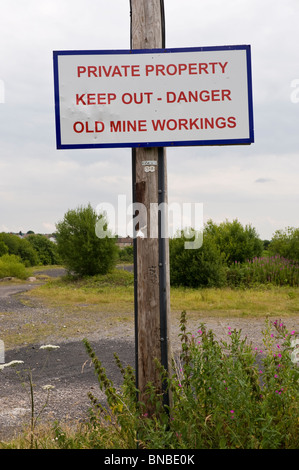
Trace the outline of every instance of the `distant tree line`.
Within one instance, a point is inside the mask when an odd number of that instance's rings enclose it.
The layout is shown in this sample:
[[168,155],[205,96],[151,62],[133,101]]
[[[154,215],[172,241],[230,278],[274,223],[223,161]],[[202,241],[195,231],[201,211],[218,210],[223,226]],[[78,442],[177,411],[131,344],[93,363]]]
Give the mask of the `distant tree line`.
[[[263,262],[250,263],[265,257],[280,255],[280,260],[292,260],[278,267],[278,260],[275,261],[276,270],[280,270],[283,274],[286,282],[298,282],[293,274],[299,265],[299,228],[290,228],[276,231],[271,240],[261,240],[254,227],[250,225],[244,226],[236,219],[231,222],[227,220],[217,225],[210,219],[205,225],[203,231],[203,242],[201,247],[197,249],[185,249],[185,241],[193,241],[189,237],[186,230],[178,232],[175,237],[169,239],[170,265],[170,283],[175,286],[202,287],[233,285],[253,279],[257,280],[257,269],[253,274],[253,267],[258,267],[261,277]],[[96,227],[99,221],[107,234],[108,222],[103,214],[97,214],[89,204],[66,212],[63,219],[56,224],[55,243],[43,235],[28,232],[25,239],[15,234],[0,233],[0,258],[4,255],[13,255],[18,257],[26,267],[41,265],[63,264],[70,272],[81,276],[103,274],[114,268],[117,262],[133,262],[133,247],[127,247],[120,250],[116,244],[117,237],[110,233],[109,237],[99,238],[96,233]],[[265,271],[264,277],[274,279],[272,271]],[[293,269],[292,273],[286,271],[286,266]]]
[[14,255],[19,257],[19,258],[26,267],[30,267],[40,265],[50,265],[59,264],[61,260],[58,254],[57,246],[54,242],[50,240],[44,235],[31,233],[25,239],[15,234],[1,232],[0,235],[0,257],[4,255]]
[[[198,250],[186,250],[184,246],[185,241],[190,241],[183,231],[169,241],[170,257],[170,279],[172,285],[194,287],[222,287],[228,285],[250,285],[254,282],[274,281],[280,284],[284,283],[298,284],[299,256],[299,228],[290,228],[276,231],[271,241],[261,240],[256,231],[251,225],[243,226],[237,219],[230,222],[226,220],[218,225],[209,219],[203,230],[203,244]],[[263,259],[269,259],[274,256],[279,256],[279,267],[276,259],[275,266],[271,261],[272,270],[261,269]],[[281,270],[284,276],[275,274],[274,270]],[[258,263],[252,263],[253,260],[262,260]],[[286,264],[285,259],[292,262]]]

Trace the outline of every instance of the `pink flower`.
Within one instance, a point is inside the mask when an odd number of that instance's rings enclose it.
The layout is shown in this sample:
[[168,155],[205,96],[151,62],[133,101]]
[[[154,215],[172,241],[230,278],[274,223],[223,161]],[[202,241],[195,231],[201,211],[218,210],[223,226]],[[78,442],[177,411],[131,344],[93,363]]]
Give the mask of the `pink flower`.
[[230,414],[231,412],[233,415],[234,411],[235,410],[230,410]]

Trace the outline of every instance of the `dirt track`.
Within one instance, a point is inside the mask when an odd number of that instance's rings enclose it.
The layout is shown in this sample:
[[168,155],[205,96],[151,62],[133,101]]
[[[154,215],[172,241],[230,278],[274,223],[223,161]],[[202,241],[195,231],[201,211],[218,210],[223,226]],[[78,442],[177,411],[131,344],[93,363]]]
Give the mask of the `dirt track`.
[[[17,368],[5,368],[0,374],[0,397],[1,401],[0,418],[0,439],[5,440],[21,429],[22,425],[30,422],[31,407],[28,392],[28,380],[26,371],[31,369],[34,385],[35,406],[37,413],[45,402],[47,393],[42,387],[49,384],[56,387],[50,394],[49,404],[43,412],[42,418],[46,419],[63,421],[82,420],[86,419],[89,402],[87,393],[90,389],[97,397],[104,400],[104,395],[100,390],[82,340],[84,336],[75,340],[62,340],[56,337],[55,345],[60,345],[59,349],[50,352],[40,349],[40,344],[29,345],[25,347],[7,351],[5,355],[5,363],[15,360],[25,361]],[[122,377],[115,363],[114,352],[118,354],[123,364],[135,367],[135,353],[134,328],[122,325],[118,325],[113,331],[109,330],[109,337],[105,331],[96,331],[88,337],[98,357],[106,369],[108,377],[117,385],[121,384]],[[262,347],[262,341],[261,332],[264,326],[264,319],[232,319],[228,322],[225,318],[201,319],[207,327],[212,329],[218,338],[227,337],[227,327],[242,329],[242,336],[247,335],[249,340],[255,345]],[[1,312],[8,311],[18,312],[20,317],[26,313],[29,308],[20,302],[19,297],[14,295],[17,288],[24,287],[11,285],[9,291],[8,286],[0,286],[0,333],[1,331]],[[179,325],[172,323],[170,334],[174,351],[179,347],[178,330]],[[294,318],[284,321],[288,327],[299,329],[298,320]],[[47,309],[43,305],[35,308],[34,315],[44,314]],[[197,324],[189,324],[189,331],[196,331]],[[23,371],[20,378],[15,370]],[[34,288],[34,284],[30,283],[26,288]],[[30,315],[34,307],[30,306]]]

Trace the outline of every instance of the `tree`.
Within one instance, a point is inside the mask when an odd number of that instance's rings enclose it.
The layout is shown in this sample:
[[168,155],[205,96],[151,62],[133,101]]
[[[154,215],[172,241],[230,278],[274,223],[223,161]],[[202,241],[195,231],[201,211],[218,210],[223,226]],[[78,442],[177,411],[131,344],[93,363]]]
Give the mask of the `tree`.
[[170,267],[170,281],[172,285],[192,287],[220,287],[226,284],[226,274],[223,257],[220,250],[217,246],[213,237],[207,230],[204,230],[203,237],[203,243],[201,247],[197,249],[185,249],[185,242],[191,240],[190,237],[186,237],[184,231],[181,232],[179,237],[177,236],[169,241]]
[[5,243],[1,240],[0,241],[0,257],[8,253],[8,248]]
[[18,235],[7,233],[2,232],[0,235],[0,240],[6,245],[8,249],[8,253],[14,255],[19,256],[26,266],[34,266],[39,264],[39,260],[38,255],[36,251],[29,242],[29,241],[25,239],[21,239]]
[[274,234],[270,243],[268,249],[271,254],[279,254],[283,257],[289,259],[294,260],[299,262],[299,228],[288,227],[283,230],[277,230]]
[[226,261],[228,266],[236,261],[241,263],[253,258],[261,256],[263,251],[263,242],[259,237],[255,229],[250,225],[243,226],[236,218],[233,222],[226,221],[219,224],[218,226],[210,220],[207,222],[207,230],[214,238],[217,245],[225,256]]
[[39,234],[30,234],[26,239],[32,246],[38,254],[39,260],[42,265],[50,265],[59,264],[59,258],[56,244],[49,240],[46,236]]
[[[82,276],[87,275],[105,274],[115,265],[117,257],[118,249],[115,238],[108,230],[106,238],[98,238],[95,232],[96,223],[101,219],[105,218],[104,214],[97,215],[89,203],[87,207],[81,206],[74,210],[70,210],[64,215],[64,219],[56,224],[57,231],[56,235],[57,241],[58,252],[64,264],[70,272],[74,272]],[[107,223],[105,223],[105,228],[107,228]]]

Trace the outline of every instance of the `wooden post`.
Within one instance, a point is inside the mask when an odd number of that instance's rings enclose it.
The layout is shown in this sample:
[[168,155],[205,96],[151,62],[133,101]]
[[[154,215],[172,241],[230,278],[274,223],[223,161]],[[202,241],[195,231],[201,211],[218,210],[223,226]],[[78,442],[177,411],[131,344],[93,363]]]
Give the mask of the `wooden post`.
[[[137,148],[132,150],[133,202],[144,204],[145,210],[144,217],[139,213],[139,223],[137,228],[145,237],[134,237],[135,263],[135,335],[136,357],[136,379],[137,387],[140,391],[140,399],[147,403],[145,389],[148,382],[152,382],[158,390],[163,390],[163,385],[155,365],[155,357],[159,360],[168,371],[169,369],[169,342],[168,333],[170,312],[169,307],[169,261],[168,238],[165,238],[165,232],[168,222],[165,218],[157,215],[157,206],[162,203],[167,203],[167,174],[165,148]],[[131,49],[155,49],[164,47],[164,9],[163,0],[131,0]],[[154,161],[154,171],[145,171],[146,167],[144,161]],[[169,394],[164,390],[164,404],[169,404]],[[148,413],[152,413],[151,406],[147,404]]]

